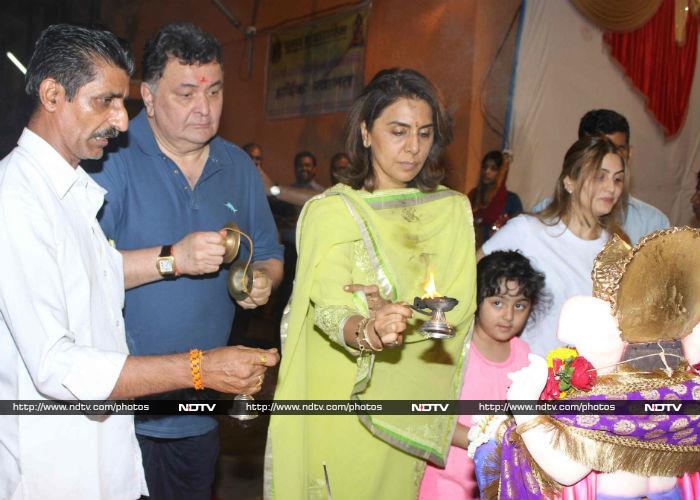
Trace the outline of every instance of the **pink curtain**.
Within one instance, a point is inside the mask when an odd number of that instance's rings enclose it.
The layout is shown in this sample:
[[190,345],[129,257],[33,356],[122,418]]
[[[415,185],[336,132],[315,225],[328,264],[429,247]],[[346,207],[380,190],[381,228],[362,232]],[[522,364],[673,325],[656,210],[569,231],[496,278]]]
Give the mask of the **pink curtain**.
[[687,111],[690,91],[694,75],[697,46],[697,19],[693,16],[688,16],[686,44],[678,48],[674,36],[674,0],[664,0],[656,14],[641,28],[628,33],[604,33],[604,40],[609,45],[612,56],[618,61],[633,84],[647,99],[647,107],[662,126],[667,136],[674,136],[683,125]]

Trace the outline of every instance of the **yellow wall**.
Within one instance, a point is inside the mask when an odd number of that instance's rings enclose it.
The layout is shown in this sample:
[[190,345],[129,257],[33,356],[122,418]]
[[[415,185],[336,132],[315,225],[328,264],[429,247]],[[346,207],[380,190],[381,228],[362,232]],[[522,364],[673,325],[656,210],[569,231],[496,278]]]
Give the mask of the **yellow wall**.
[[[482,105],[502,123],[509,84],[513,49],[513,35],[494,64],[494,58],[520,2],[516,0],[485,1],[481,0],[374,0],[370,10],[365,68],[365,82],[380,69],[393,66],[412,67],[424,73],[440,88],[454,120],[454,140],[448,151],[447,160],[450,167],[447,184],[464,192],[476,183],[480,158],[490,149],[501,147],[501,137],[487,127],[482,112]],[[320,182],[329,183],[328,164],[330,157],[341,148],[344,113],[334,113],[296,118],[269,120],[264,115],[265,66],[268,38],[265,30],[290,20],[304,19],[313,14],[321,14],[349,4],[338,0],[260,0],[256,23],[259,35],[255,37],[252,75],[247,79],[246,46],[242,35],[210,0],[159,0],[139,1],[107,0],[102,2],[102,17],[106,25],[131,42],[139,62],[145,40],[168,21],[189,20],[215,36],[224,45],[225,87],[224,112],[220,132],[223,137],[237,144],[254,141],[264,146],[264,166],[273,179],[283,183],[293,181],[292,158],[297,151],[308,148],[318,157]],[[245,27],[250,25],[254,2],[250,0],[221,0]],[[485,83],[487,72],[492,65],[491,78]],[[137,86],[132,86],[132,94],[138,94]]]

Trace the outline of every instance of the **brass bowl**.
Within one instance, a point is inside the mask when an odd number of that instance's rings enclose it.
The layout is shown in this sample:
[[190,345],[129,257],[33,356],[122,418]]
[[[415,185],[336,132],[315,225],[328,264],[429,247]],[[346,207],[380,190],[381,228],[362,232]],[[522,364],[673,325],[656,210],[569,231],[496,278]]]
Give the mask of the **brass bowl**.
[[224,242],[225,248],[225,252],[223,258],[223,262],[226,264],[230,264],[234,260],[238,253],[240,248],[241,231],[236,224],[232,222],[229,222],[221,229],[227,232]]
[[253,274],[251,266],[247,265],[244,263],[237,262],[231,266],[228,277],[227,285],[230,295],[237,301],[245,300],[248,297],[253,285]]

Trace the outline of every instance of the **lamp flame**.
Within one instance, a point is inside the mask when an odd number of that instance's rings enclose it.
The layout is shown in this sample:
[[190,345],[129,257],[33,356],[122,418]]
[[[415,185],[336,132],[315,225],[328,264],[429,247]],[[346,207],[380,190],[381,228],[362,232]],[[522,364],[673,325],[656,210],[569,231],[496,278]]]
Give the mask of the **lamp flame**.
[[421,298],[434,298],[439,296],[439,295],[436,289],[434,277],[434,273],[431,271],[429,276],[429,280],[427,282],[424,287],[426,294]]

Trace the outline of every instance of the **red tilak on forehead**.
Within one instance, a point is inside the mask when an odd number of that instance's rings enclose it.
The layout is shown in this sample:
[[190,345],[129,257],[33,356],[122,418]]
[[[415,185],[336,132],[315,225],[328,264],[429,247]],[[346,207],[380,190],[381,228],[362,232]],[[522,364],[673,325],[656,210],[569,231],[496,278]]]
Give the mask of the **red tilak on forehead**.
[[203,77],[200,77],[199,82],[200,84],[204,84],[207,83],[208,80],[207,79],[205,76],[201,76]]

